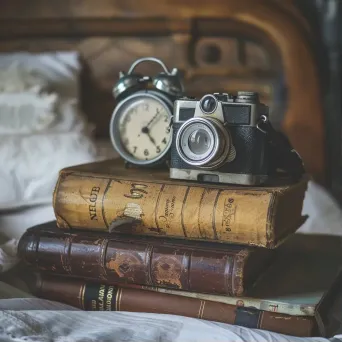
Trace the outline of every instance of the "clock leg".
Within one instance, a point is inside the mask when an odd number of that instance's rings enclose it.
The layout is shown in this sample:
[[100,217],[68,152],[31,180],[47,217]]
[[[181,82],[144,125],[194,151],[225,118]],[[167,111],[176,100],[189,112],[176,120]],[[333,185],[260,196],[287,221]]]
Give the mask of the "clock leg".
[[127,160],[126,162],[125,160],[124,165],[126,169],[131,167],[131,165]]

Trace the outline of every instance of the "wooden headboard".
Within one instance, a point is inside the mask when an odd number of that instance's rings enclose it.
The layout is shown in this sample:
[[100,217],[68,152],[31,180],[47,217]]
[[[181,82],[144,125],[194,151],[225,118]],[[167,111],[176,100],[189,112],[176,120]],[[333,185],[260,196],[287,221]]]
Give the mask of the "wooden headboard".
[[[276,126],[282,124],[291,141],[303,158],[307,169],[322,184],[325,177],[325,165],[322,105],[319,100],[319,83],[315,58],[312,48],[311,28],[291,0],[183,0],[142,0],[138,1],[86,0],[61,0],[55,1],[33,0],[12,0],[2,4],[0,15],[0,51],[25,51],[36,52],[62,50],[76,50],[80,52],[84,66],[81,85],[83,110],[96,125],[98,136],[108,136],[108,123],[115,104],[111,92],[120,70],[126,71],[135,59],[145,56],[154,56],[162,59],[169,68],[178,67],[184,72],[186,92],[197,97],[207,92],[251,90],[260,92],[262,100],[271,106],[271,118]],[[139,71],[149,74],[157,72],[153,65],[146,67],[142,65]],[[287,87],[287,98],[286,108],[283,93]],[[306,111],[310,107],[310,121]],[[313,159],[312,148],[316,151]]]

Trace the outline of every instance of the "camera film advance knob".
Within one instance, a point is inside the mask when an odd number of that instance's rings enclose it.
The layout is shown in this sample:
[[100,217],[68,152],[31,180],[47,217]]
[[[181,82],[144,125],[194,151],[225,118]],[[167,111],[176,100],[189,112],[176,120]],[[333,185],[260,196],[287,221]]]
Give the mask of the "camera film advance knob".
[[251,103],[258,103],[259,101],[259,96],[257,92],[242,91],[238,91],[237,93],[236,102]]
[[178,99],[185,100],[196,100],[196,97],[192,96],[183,96]]
[[213,93],[213,94],[219,101],[224,102],[231,102],[233,99],[232,95],[231,95],[227,93]]

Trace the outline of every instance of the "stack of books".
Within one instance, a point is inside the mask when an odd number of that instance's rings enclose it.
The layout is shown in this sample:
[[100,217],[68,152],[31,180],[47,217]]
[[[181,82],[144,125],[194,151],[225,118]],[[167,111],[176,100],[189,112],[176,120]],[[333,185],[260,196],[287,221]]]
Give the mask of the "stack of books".
[[336,275],[337,266],[331,260],[322,266],[322,255],[311,250],[304,252],[292,247],[291,237],[305,219],[301,214],[307,183],[305,179],[293,184],[276,184],[265,187],[245,187],[207,184],[171,180],[167,172],[160,170],[125,168],[123,162],[115,160],[70,167],[61,170],[54,194],[54,206],[56,221],[30,228],[21,238],[18,249],[22,260],[32,268],[32,280],[29,285],[35,296],[65,303],[84,310],[145,312],[181,315],[300,336],[310,336],[322,333],[324,317],[318,314],[317,305],[324,298],[329,298],[327,290]]

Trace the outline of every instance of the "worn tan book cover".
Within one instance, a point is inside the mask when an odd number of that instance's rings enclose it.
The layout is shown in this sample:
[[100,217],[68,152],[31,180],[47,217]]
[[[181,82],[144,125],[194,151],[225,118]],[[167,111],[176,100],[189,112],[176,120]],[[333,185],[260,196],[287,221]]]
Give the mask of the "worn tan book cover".
[[58,227],[64,229],[76,228],[104,231],[112,231],[144,235],[152,235],[204,240],[211,240],[227,243],[243,244],[274,248],[285,238],[296,230],[304,220],[301,215],[304,196],[307,185],[306,179],[294,184],[276,184],[265,187],[250,187],[171,180],[167,171],[159,170],[126,168],[121,160],[111,160],[66,168],[60,171],[59,179],[55,188],[53,202]]

